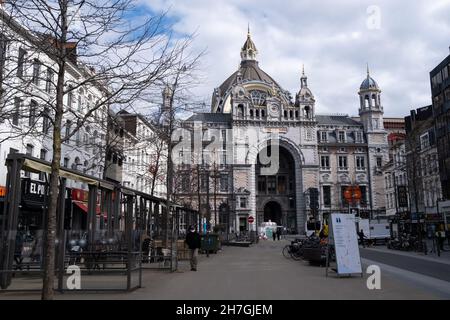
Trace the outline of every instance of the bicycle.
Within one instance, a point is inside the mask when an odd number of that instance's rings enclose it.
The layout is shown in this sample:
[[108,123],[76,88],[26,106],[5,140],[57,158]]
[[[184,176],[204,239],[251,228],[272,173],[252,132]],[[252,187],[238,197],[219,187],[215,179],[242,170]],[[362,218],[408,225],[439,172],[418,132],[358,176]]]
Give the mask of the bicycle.
[[296,240],[291,242],[291,244],[285,246],[282,251],[283,256],[288,259],[291,258],[294,260],[301,260],[303,255],[302,252],[302,245],[301,241]]
[[283,248],[282,252],[283,256],[288,259],[292,258],[291,255],[291,245],[287,245]]

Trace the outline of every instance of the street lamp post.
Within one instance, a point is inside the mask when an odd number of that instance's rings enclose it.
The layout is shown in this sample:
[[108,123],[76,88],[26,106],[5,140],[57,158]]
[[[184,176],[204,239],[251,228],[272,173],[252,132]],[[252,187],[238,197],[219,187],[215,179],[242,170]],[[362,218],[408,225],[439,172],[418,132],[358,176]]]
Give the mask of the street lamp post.
[[213,172],[212,177],[214,180],[214,226],[216,226],[220,223],[218,223],[217,206],[217,190],[218,178],[222,177],[221,176],[220,171],[219,173],[218,167],[216,162],[214,162],[213,165]]
[[[442,212],[442,220],[444,223],[444,229],[447,233],[448,231],[447,220],[446,213],[447,212]],[[446,199],[438,198],[437,201],[437,212],[438,216],[441,216],[439,205],[440,202],[444,202],[445,200]]]

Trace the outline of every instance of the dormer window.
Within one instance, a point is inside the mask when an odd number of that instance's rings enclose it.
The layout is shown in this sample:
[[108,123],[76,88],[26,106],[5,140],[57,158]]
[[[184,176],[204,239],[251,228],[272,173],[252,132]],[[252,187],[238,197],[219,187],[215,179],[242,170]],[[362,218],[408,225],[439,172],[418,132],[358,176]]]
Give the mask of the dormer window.
[[341,143],[345,143],[345,131],[339,131],[338,134],[338,141]]
[[355,134],[355,138],[357,143],[362,143],[363,141],[363,133],[361,132],[356,132]]
[[327,142],[328,138],[328,133],[325,131],[321,131],[320,134],[320,142]]

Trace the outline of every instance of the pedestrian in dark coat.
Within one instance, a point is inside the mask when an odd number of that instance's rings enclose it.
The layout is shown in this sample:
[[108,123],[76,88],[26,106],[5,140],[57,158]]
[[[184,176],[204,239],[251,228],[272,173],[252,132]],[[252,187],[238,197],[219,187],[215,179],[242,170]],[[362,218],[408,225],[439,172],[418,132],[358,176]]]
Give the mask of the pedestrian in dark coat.
[[186,236],[186,243],[188,246],[190,254],[190,259],[191,271],[197,271],[198,257],[197,259],[198,254],[198,250],[201,246],[201,239],[200,235],[196,230],[195,226],[191,226]]
[[362,228],[359,233],[358,233],[360,241],[363,247],[364,249],[365,247],[365,239],[366,237]]

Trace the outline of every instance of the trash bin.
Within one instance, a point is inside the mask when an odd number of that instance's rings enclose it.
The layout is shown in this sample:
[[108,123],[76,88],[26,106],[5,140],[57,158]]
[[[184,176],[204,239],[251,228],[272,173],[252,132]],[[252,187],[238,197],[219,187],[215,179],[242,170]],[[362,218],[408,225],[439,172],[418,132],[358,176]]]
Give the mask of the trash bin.
[[217,234],[205,234],[207,235],[202,235],[201,240],[201,251],[204,252],[209,252],[217,253],[220,247],[219,235]]

